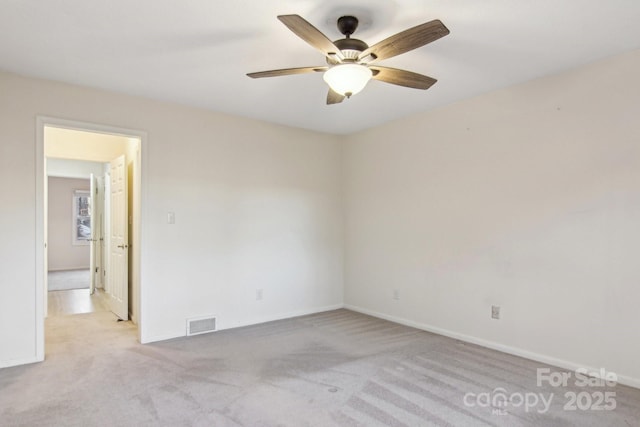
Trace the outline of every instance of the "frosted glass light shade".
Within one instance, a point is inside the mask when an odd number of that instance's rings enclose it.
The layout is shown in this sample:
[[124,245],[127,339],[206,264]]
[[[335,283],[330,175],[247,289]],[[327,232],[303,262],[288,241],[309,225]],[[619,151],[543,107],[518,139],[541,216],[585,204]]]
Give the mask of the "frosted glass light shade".
[[336,65],[332,67],[324,73],[323,78],[330,87],[334,91],[341,95],[348,97],[362,91],[372,76],[371,70],[365,66],[357,64],[347,64]]

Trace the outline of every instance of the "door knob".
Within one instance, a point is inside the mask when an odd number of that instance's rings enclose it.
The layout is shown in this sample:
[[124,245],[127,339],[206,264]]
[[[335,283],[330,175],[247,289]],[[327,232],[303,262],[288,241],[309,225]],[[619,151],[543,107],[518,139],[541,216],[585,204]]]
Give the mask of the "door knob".
[[123,249],[127,248],[129,246],[122,244],[124,245],[119,245],[116,247]]

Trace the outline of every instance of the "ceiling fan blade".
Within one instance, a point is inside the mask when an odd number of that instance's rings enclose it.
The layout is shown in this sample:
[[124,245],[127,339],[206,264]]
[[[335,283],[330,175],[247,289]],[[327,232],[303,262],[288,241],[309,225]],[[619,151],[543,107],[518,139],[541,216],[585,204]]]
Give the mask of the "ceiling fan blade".
[[[359,55],[358,60],[368,62],[390,58],[401,54],[425,45],[449,34],[449,29],[438,19],[422,24],[396,34],[382,41],[377,43],[365,50]],[[370,60],[366,60],[368,56],[372,56]]]
[[305,67],[282,69],[265,71],[249,73],[246,75],[253,78],[272,77],[290,75],[307,73],[312,72],[321,72],[325,71],[329,68],[325,66],[320,66],[316,67]]
[[416,73],[404,70],[378,66],[369,66],[373,73],[372,79],[382,81],[388,83],[406,87],[426,90],[438,81],[436,79]]
[[327,105],[335,104],[340,103],[344,100],[345,96],[341,95],[330,88],[329,89],[327,96]]
[[321,32],[311,24],[299,15],[281,15],[277,18],[294,33],[313,47],[317,49],[330,58],[336,58],[340,61],[344,60],[341,50],[335,46],[333,42],[329,39]]

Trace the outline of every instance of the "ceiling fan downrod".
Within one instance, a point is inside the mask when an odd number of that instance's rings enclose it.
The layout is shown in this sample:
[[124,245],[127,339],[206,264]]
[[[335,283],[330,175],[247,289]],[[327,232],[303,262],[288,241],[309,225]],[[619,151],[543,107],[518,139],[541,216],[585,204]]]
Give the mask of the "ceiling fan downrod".
[[[334,45],[342,51],[351,51],[359,53],[365,50],[369,47],[366,43],[359,39],[351,38],[351,36],[357,29],[359,22],[357,18],[353,16],[343,16],[338,19],[337,24],[338,29],[345,37],[345,38],[334,41]],[[348,54],[345,59],[351,59]]]

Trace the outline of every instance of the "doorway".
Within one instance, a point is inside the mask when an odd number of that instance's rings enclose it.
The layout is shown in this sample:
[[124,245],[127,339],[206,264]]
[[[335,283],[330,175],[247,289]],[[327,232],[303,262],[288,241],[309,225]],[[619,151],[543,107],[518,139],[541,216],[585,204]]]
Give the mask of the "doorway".
[[[37,155],[36,174],[36,240],[42,244],[36,245],[36,296],[37,336],[37,360],[44,360],[45,351],[44,320],[47,315],[48,297],[47,275],[48,271],[49,229],[47,207],[49,166],[74,163],[91,162],[105,164],[105,173],[98,178],[94,176],[91,181],[103,179],[104,217],[117,216],[107,233],[116,230],[117,234],[110,234],[102,240],[99,234],[92,235],[90,268],[92,285],[100,285],[103,274],[102,290],[107,292],[107,305],[111,308],[120,304],[119,309],[112,309],[121,320],[130,320],[137,326],[139,342],[142,335],[141,272],[143,197],[145,189],[143,185],[143,165],[145,161],[146,134],[139,131],[38,116],[36,151]],[[114,183],[119,191],[111,197],[104,189]],[[112,239],[116,253],[108,247]],[[85,218],[82,227],[87,227]]]
[[[104,177],[108,172],[106,163],[46,156],[47,194],[47,271],[47,302],[45,307],[46,317],[91,313],[99,311],[110,311],[105,297],[106,269],[106,259],[103,249],[105,232],[104,211]],[[57,142],[62,135],[45,136],[45,156],[49,148]],[[67,156],[77,156],[78,152],[71,152]]]

